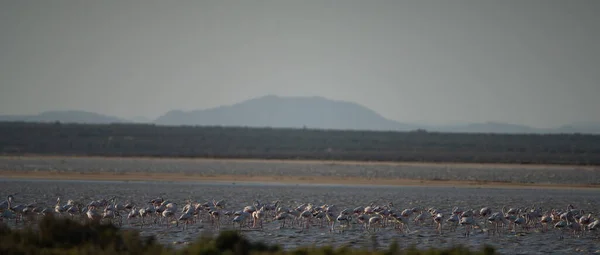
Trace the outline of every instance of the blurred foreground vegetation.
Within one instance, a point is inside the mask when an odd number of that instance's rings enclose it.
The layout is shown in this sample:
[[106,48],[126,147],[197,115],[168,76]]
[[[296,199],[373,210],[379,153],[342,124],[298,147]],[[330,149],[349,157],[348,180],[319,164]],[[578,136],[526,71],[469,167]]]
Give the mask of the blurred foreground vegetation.
[[325,255],[344,254],[379,254],[383,255],[400,254],[497,254],[493,248],[485,246],[479,251],[472,251],[462,247],[438,250],[439,249],[419,250],[411,248],[401,250],[396,242],[385,250],[373,251],[356,249],[345,247],[334,249],[330,247],[312,248],[300,248],[288,251],[283,250],[278,246],[272,246],[261,243],[251,242],[235,231],[223,231],[215,238],[201,236],[196,241],[181,249],[161,245],[153,238],[141,237],[137,231],[129,230],[121,230],[112,225],[96,223],[87,223],[83,224],[69,219],[57,219],[47,215],[40,221],[37,229],[27,228],[13,231],[0,221],[0,254],[6,255],[19,254],[152,254],[282,254],[304,255],[321,254]]
[[10,155],[36,154],[82,156],[132,156],[177,157],[238,158],[335,160],[439,162],[496,163],[600,165],[600,135],[574,134],[480,134],[427,132],[423,130],[408,132],[354,131],[343,131],[306,129],[176,126],[159,126],[151,124],[112,124],[108,125],[12,122],[0,122],[0,153]]

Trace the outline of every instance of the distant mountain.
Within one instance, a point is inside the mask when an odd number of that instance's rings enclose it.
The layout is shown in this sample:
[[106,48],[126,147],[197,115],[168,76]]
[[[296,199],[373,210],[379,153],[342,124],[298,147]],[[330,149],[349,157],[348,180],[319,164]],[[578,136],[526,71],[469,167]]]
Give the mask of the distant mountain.
[[154,123],[161,125],[209,125],[232,126],[265,127],[277,127],[333,129],[360,130],[384,130],[407,131],[419,129],[436,132],[485,133],[508,133],[517,134],[540,133],[593,133],[600,134],[600,123],[580,123],[555,129],[543,129],[520,125],[505,123],[491,122],[449,126],[420,125],[416,124],[403,123],[387,119],[372,110],[358,104],[350,102],[332,100],[321,97],[283,97],[270,95],[249,100],[229,106],[224,106],[202,110],[188,111],[173,110],[158,118]]
[[48,111],[35,115],[0,115],[0,121],[15,121],[38,122],[53,122],[58,121],[64,123],[80,123],[97,124],[120,123],[127,122],[124,120],[116,117],[99,114],[97,113],[81,111]]
[[447,126],[434,126],[425,128],[430,131],[447,132],[476,133],[497,133],[520,134],[548,134],[573,133],[600,134],[600,123],[577,123],[570,125],[565,125],[558,128],[537,128],[521,125],[493,122],[488,122],[484,123],[474,123],[465,125]]
[[543,129],[520,125],[494,122],[478,123],[470,123],[462,125],[444,126],[410,124],[387,119],[370,109],[356,103],[332,100],[321,97],[285,97],[270,95],[252,99],[231,105],[201,110],[187,111],[173,110],[154,120],[143,117],[137,117],[126,119],[91,112],[79,111],[49,111],[34,115],[0,115],[0,121],[52,122],[101,124],[118,123],[148,123],[164,125],[232,126],[302,128],[355,130],[378,130],[409,131],[422,129],[433,132],[488,133],[530,134],[535,133],[577,133],[600,134],[600,122],[586,122],[574,123],[551,129]]
[[566,125],[559,128],[557,130],[564,133],[571,133],[575,132],[582,133],[600,133],[600,122],[576,122],[578,123],[573,123],[570,125]]
[[351,102],[330,100],[322,97],[283,97],[271,95],[248,100],[231,106],[224,106],[203,110],[198,110],[186,112],[182,111],[171,111],[158,118],[154,123],[162,125],[210,125],[233,126],[265,127],[303,128],[301,127],[324,129],[371,130],[413,130],[420,127],[416,125],[401,123],[387,119],[366,107]]

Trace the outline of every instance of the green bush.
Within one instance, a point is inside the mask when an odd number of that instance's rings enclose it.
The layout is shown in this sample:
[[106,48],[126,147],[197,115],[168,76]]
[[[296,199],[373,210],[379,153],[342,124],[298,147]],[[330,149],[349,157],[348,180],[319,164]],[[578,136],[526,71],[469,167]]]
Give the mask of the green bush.
[[112,225],[103,224],[92,222],[83,224],[69,219],[57,219],[51,216],[46,216],[40,221],[36,230],[29,228],[18,230],[14,230],[10,229],[5,225],[0,226],[0,254],[161,254],[169,249],[159,244],[152,238],[144,238],[140,237],[138,232],[121,230]]
[[0,224],[0,255],[23,254],[129,254],[197,254],[218,255],[222,254],[235,255],[265,254],[292,255],[340,255],[344,254],[365,255],[426,254],[434,255],[438,254],[459,255],[482,254],[497,254],[492,247],[486,246],[480,251],[472,251],[462,246],[446,249],[437,249],[419,250],[413,247],[404,250],[400,249],[397,243],[392,243],[386,250],[374,251],[346,247],[334,248],[329,246],[321,247],[303,247],[288,251],[285,251],[276,245],[269,245],[258,242],[251,242],[235,231],[223,231],[215,238],[204,236],[199,237],[196,241],[181,249],[177,250],[160,244],[153,238],[142,238],[137,231],[122,230],[112,225],[96,223],[81,223],[68,219],[59,219],[48,216],[41,220],[37,229],[29,228],[17,230],[10,229],[6,225]]

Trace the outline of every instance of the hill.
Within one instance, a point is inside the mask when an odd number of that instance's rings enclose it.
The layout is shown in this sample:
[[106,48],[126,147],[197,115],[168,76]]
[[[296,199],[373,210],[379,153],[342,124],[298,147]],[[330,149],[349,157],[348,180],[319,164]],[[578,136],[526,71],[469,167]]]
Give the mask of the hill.
[[395,131],[408,131],[420,129],[425,129],[429,131],[459,133],[490,133],[527,134],[544,133],[548,134],[567,133],[579,133],[600,134],[600,123],[576,123],[552,129],[545,129],[507,123],[492,122],[480,123],[470,123],[462,125],[446,126],[424,125],[399,122],[385,118],[374,111],[357,103],[331,100],[321,97],[283,97],[270,95],[244,101],[233,105],[200,110],[188,111],[173,110],[158,118],[154,123],[161,125],[236,126],[286,128],[300,128],[304,127],[320,129],[354,130]]
[[269,95],[248,100],[235,104],[206,109],[189,111],[172,110],[154,120],[143,117],[123,118],[82,111],[49,111],[34,115],[12,115],[0,116],[0,121],[49,122],[96,124],[125,123],[143,123],[173,126],[216,126],[249,127],[294,128],[306,128],[336,130],[406,131],[421,129],[433,132],[456,133],[492,133],[515,134],[552,134],[567,133],[600,134],[600,122],[585,122],[573,123],[556,128],[536,128],[523,125],[496,122],[474,123],[467,123],[460,125],[447,126],[439,125],[424,125],[396,121],[385,118],[369,108],[353,102],[331,100],[321,97],[285,97]]
[[418,125],[402,123],[387,119],[370,109],[358,104],[350,102],[330,100],[322,97],[283,97],[270,95],[249,100],[229,106],[224,106],[203,110],[198,110],[186,112],[182,111],[171,111],[157,119],[155,123],[161,125],[193,125],[210,126],[214,125],[227,126],[262,127],[285,128],[304,128],[355,130],[386,130],[405,131],[417,129]]

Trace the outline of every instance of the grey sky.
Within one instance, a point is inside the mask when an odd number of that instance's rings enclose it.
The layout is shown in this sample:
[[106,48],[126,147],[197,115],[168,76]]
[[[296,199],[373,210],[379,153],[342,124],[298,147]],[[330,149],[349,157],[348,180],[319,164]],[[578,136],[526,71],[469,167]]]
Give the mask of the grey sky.
[[600,10],[599,0],[471,0],[415,0],[411,1],[315,0],[230,1],[86,0],[0,0],[0,114],[32,114],[47,110],[85,110],[124,117],[141,115],[154,118],[172,109],[202,109],[236,102],[268,94],[305,96],[314,95],[360,103],[391,119],[404,122],[444,123],[495,121],[546,127],[551,127],[578,121],[600,121]]

